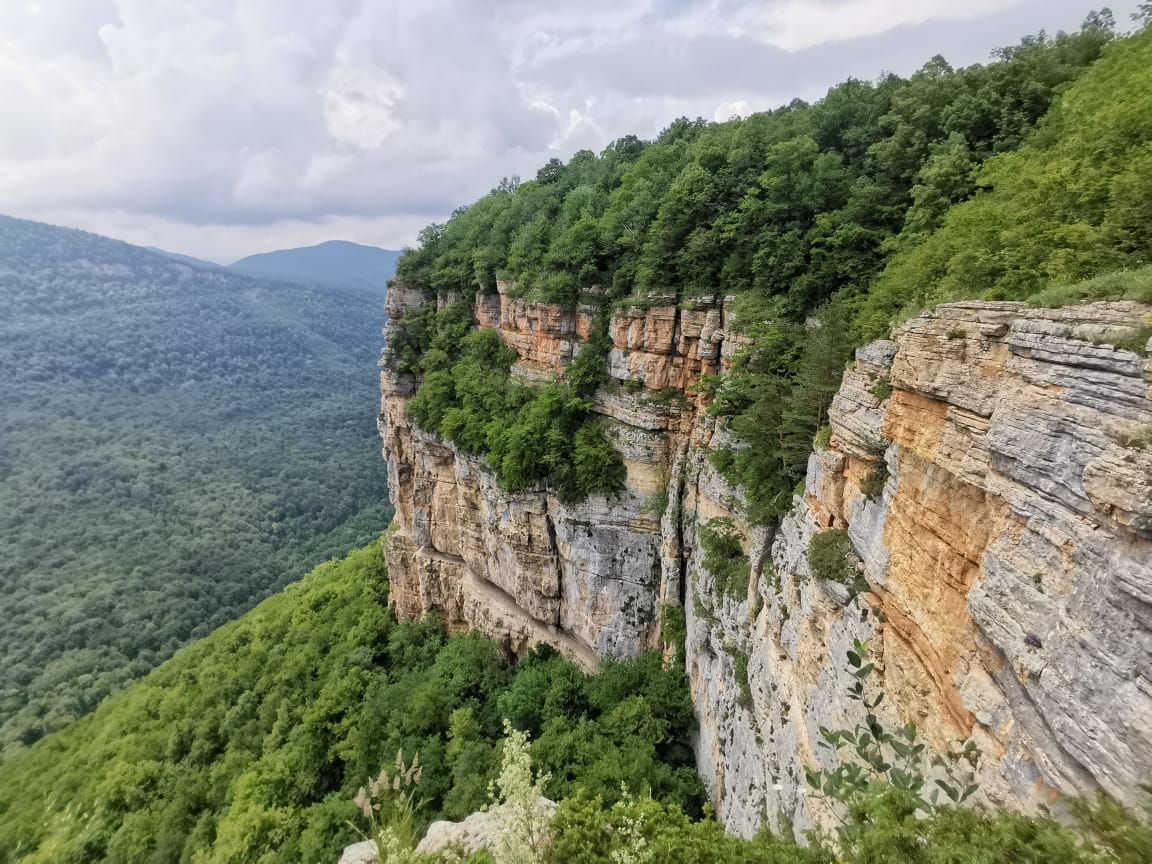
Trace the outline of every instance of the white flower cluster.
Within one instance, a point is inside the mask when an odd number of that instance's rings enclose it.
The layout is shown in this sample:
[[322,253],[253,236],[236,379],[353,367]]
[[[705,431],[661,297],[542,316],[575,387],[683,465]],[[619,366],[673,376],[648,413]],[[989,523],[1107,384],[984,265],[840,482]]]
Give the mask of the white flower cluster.
[[551,776],[546,774],[533,777],[527,732],[516,730],[506,718],[504,722],[505,735],[500,775],[490,786],[489,793],[492,800],[492,811],[496,814],[500,831],[500,838],[495,857],[499,864],[538,864],[547,843],[547,832],[550,815],[539,806],[540,799],[544,797],[544,788]]
[[649,846],[643,832],[644,822],[638,810],[632,806],[635,802],[626,785],[622,784],[622,798],[613,806],[615,833],[624,846],[612,850],[611,855],[613,864],[651,864],[654,852]]

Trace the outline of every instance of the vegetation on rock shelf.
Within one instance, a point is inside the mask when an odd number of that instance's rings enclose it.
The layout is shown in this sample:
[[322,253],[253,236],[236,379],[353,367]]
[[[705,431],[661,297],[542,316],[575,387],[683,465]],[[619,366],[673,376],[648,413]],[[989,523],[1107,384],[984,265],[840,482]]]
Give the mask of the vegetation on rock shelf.
[[741,545],[745,538],[730,517],[718,517],[710,520],[699,528],[701,547],[704,551],[703,566],[713,577],[716,593],[721,596],[730,596],[743,601],[747,595],[751,570],[750,562]]
[[437,312],[432,304],[423,305],[410,326],[406,315],[402,334],[391,350],[395,368],[421,374],[420,386],[408,406],[409,415],[423,430],[438,432],[464,452],[483,455],[503,486],[512,492],[544,483],[564,501],[575,502],[595,492],[614,493],[623,488],[624,466],[591,410],[589,395],[600,382],[607,348],[602,337],[589,340],[573,362],[566,381],[529,385],[509,376],[515,356],[495,329],[471,330],[470,310],[463,302]]
[[819,579],[850,585],[855,581],[857,573],[855,552],[847,531],[843,529],[829,529],[815,532],[810,539],[807,556],[812,575]]

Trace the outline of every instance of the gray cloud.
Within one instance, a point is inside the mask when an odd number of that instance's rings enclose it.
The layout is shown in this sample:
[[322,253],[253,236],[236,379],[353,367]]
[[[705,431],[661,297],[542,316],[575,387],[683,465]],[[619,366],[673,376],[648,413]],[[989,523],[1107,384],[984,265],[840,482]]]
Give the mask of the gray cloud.
[[1041,28],[1075,27],[1086,11],[1081,0],[923,0],[915,5],[896,0],[573,0],[544,4],[530,0],[324,0],[41,0],[0,7],[0,209],[19,215],[47,219],[218,259],[339,236],[392,247],[413,240],[419,226],[480,195],[506,174],[531,175],[542,161],[586,147],[597,150],[622,133],[653,134],[678,114],[720,116],[774,107],[796,96],[810,99],[846,76],[872,78],[886,70],[908,72],[937,52],[960,64],[980,60],[994,47]]

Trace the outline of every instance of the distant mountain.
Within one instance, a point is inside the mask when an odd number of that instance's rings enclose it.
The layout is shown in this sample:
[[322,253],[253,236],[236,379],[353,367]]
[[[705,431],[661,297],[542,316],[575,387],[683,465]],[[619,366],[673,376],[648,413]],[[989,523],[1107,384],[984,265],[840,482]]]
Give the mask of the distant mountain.
[[241,259],[229,266],[231,270],[254,276],[359,289],[383,295],[387,281],[393,274],[401,252],[344,241],[329,241],[314,246],[288,249],[252,255]]
[[244,613],[260,600],[328,558],[370,541],[389,523],[386,477],[375,428],[381,308],[380,295],[253,278],[222,268],[193,263],[85,232],[0,216],[0,598],[0,747],[30,742],[92,709],[106,696],[165,660],[181,645]]
[[154,246],[147,246],[148,250],[186,264],[211,269],[221,269],[221,265],[191,256],[180,253],[173,252]]

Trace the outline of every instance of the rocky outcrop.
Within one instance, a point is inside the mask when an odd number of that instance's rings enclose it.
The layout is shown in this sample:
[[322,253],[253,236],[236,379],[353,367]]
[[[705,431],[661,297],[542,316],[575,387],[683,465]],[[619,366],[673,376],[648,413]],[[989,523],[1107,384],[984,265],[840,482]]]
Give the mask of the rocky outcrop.
[[[445,821],[433,822],[416,848],[418,853],[432,854],[453,850],[465,856],[480,850],[498,850],[505,839],[508,826],[520,824],[517,818],[504,812],[505,805],[498,805],[490,809],[474,812],[459,822]],[[546,824],[552,819],[557,807],[556,803],[544,797],[539,797],[535,803],[536,816],[528,816],[532,819],[538,819],[540,824]],[[525,807],[525,814],[531,814],[531,807]]]
[[[854,639],[868,640],[886,695],[888,720],[915,721],[938,752],[971,740],[983,754],[973,776],[992,803],[1029,808],[1056,807],[1062,797],[1099,790],[1136,804],[1152,758],[1152,360],[1111,343],[1138,330],[1149,311],[1135,304],[1107,302],[1047,311],[1012,303],[956,303],[907,322],[889,340],[861,348],[831,409],[831,446],[810,459],[804,494],[778,531],[759,576],[754,620],[743,606],[721,608],[710,623],[689,611],[690,655],[705,659],[693,677],[702,726],[699,768],[712,780],[719,813],[731,829],[749,834],[766,818],[776,827],[809,825],[825,815],[804,788],[803,765],[831,764],[828,752],[817,747],[820,727],[851,727],[860,709],[845,697],[849,680],[844,658]],[[827,529],[846,529],[868,588],[851,595],[844,585],[813,578],[806,556],[812,534]],[[728,643],[747,658],[746,698],[741,698],[717,647]]]
[[379,860],[377,846],[374,841],[368,840],[345,847],[337,864],[378,864]]
[[[477,811],[458,822],[444,820],[433,822],[428,828],[415,850],[418,855],[429,857],[449,853],[449,860],[459,860],[481,850],[497,851],[505,841],[507,826],[520,824],[515,817],[510,818],[503,811],[504,805]],[[338,864],[380,864],[376,842],[370,840],[345,847]],[[544,796],[536,800],[535,808],[541,823],[545,824],[551,820],[556,810],[557,804]]]
[[[383,369],[380,425],[397,519],[387,549],[393,603],[401,614],[415,616],[437,609],[452,628],[475,628],[521,651],[540,641],[552,644],[592,669],[603,656],[628,656],[659,644],[659,607],[668,599],[679,605],[680,556],[676,525],[662,517],[678,449],[683,449],[695,413],[679,389],[673,395],[662,389],[689,374],[685,368],[702,369],[717,335],[693,320],[686,335],[674,306],[657,310],[633,310],[609,323],[614,355],[649,372],[652,385],[618,383],[597,393],[595,403],[627,470],[627,492],[616,497],[593,496],[577,504],[566,504],[544,488],[511,494],[501,489],[480,458],[460,454],[453,446],[415,427],[405,408],[417,385],[413,377]],[[518,358],[514,371],[526,377],[561,376],[592,329],[592,312],[531,303],[508,296],[503,284],[498,294],[477,299],[473,315],[479,326],[497,327]],[[394,331],[426,297],[396,285],[389,293],[388,328]],[[691,346],[694,359],[687,362],[676,346]]]
[[[749,835],[764,823],[798,831],[829,816],[805,788],[803,768],[827,763],[818,728],[852,726],[859,706],[844,696],[850,678],[843,657],[855,638],[868,641],[889,720],[914,721],[937,752],[971,740],[983,754],[974,775],[989,801],[1028,808],[1055,806],[1062,797],[1099,789],[1130,802],[1152,765],[1152,360],[1125,348],[1150,311],[1132,303],[1096,303],[1049,311],[1012,303],[956,303],[911,320],[886,339],[859,350],[831,410],[831,445],[811,456],[803,495],[776,531],[748,524],[740,495],[706,458],[728,435],[692,387],[702,374],[716,374],[742,346],[719,299],[684,308],[670,304],[623,309],[607,322],[610,382],[593,400],[627,467],[627,492],[566,505],[544,488],[513,494],[502,490],[482,461],[411,425],[405,409],[417,381],[384,369],[381,429],[397,520],[387,546],[393,605],[405,616],[437,609],[453,628],[474,627],[519,651],[544,640],[591,668],[605,655],[626,656],[661,644],[660,615],[664,604],[683,605],[688,623],[687,670],[700,725],[696,759],[722,819],[731,830]],[[477,326],[497,327],[518,356],[517,375],[559,377],[596,325],[593,309],[567,310],[512,298],[503,286],[473,307]],[[746,592],[718,585],[701,562],[699,530],[715,517],[728,517],[741,532],[753,574]],[[849,585],[814,578],[807,562],[810,537],[829,528],[847,531],[860,576]],[[425,298],[397,285],[389,292],[389,328]]]

